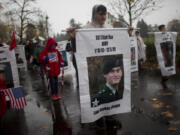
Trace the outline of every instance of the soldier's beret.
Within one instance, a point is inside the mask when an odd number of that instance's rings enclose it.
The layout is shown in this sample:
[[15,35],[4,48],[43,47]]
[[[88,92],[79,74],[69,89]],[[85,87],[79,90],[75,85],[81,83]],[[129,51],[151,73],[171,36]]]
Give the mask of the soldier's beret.
[[105,74],[109,73],[112,69],[112,68],[121,66],[122,64],[122,60],[121,60],[117,58],[111,58],[113,59],[108,59],[108,60],[104,62],[103,73]]

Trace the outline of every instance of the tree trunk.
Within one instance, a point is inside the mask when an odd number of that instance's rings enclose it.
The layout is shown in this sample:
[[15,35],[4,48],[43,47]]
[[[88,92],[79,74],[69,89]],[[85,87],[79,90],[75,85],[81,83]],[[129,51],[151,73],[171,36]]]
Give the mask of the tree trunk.
[[20,33],[20,42],[22,45],[23,39],[23,20],[21,20]]
[[131,3],[132,2],[128,1],[129,9],[129,26],[132,26],[132,10]]

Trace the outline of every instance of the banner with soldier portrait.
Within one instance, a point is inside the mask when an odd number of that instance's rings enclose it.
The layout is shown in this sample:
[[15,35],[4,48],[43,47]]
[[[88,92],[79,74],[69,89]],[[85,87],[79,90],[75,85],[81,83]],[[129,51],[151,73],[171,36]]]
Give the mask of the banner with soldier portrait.
[[20,70],[21,69],[23,68],[26,72],[27,70],[27,63],[25,55],[25,48],[24,47],[26,46],[22,45],[18,45],[15,49],[15,54],[17,66]]
[[68,55],[66,51],[66,46],[68,42],[67,40],[63,41],[58,42],[56,49],[59,49],[57,50],[61,53],[63,61],[64,61],[64,66],[65,68],[69,66],[70,64],[69,63],[68,56],[66,55]]
[[77,31],[76,39],[76,43],[77,51],[76,56],[79,78],[80,101],[81,107],[81,123],[87,123],[92,122],[102,117],[115,114],[129,112],[131,111],[131,98],[130,75],[130,58],[130,42],[129,37],[126,30],[118,29],[85,29]]
[[19,87],[19,78],[16,62],[14,50],[13,51],[9,51],[9,47],[0,47],[0,76],[1,82],[2,80],[5,84],[7,88],[12,88]]
[[130,37],[130,42],[131,56],[131,72],[139,71],[138,70],[138,55],[137,42],[136,37]]
[[[71,45],[69,44],[71,43],[67,40],[65,40],[63,41],[57,42],[57,47],[56,47],[60,53],[61,53],[64,64],[64,74],[65,78],[64,76],[65,81],[67,80],[68,82],[69,77],[71,77],[71,81],[74,89],[77,83],[76,80],[76,72],[72,63],[72,57],[73,57],[71,52],[65,51],[67,50],[67,46]],[[61,76],[62,76],[62,74],[58,75]]]
[[157,56],[159,67],[161,70],[162,75],[165,76],[169,76],[175,74],[176,74],[176,66],[175,62],[176,50],[176,41],[177,33],[175,32],[155,32],[155,44],[157,55]]

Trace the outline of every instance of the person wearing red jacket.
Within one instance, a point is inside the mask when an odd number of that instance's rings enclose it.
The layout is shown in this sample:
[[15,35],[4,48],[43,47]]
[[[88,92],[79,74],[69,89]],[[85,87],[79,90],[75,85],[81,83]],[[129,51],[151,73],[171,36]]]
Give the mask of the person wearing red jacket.
[[4,92],[2,90],[7,88],[5,82],[3,77],[2,79],[1,72],[3,73],[3,70],[2,72],[0,68],[0,116],[1,116],[6,112],[7,108],[7,106]]
[[47,41],[46,46],[42,51],[39,56],[39,62],[43,64],[43,69],[48,73],[49,81],[50,79],[50,84],[52,99],[55,100],[60,99],[61,97],[58,93],[58,76],[60,73],[60,67],[64,64],[62,58],[61,54],[59,52],[56,48],[57,44],[56,40],[52,39],[54,38],[49,38]]

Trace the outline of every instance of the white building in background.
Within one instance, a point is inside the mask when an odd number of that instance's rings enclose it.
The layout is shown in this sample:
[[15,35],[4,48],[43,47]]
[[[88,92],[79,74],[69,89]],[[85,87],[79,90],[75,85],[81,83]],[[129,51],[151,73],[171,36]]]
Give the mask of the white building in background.
[[114,25],[115,24],[113,23],[118,21],[118,19],[110,13],[108,11],[107,15],[106,24],[108,24],[112,26]]
[[106,24],[108,24],[116,28],[124,27],[128,27],[127,26],[123,17],[124,16],[119,16],[119,18],[115,17],[115,16],[108,12],[107,15]]

